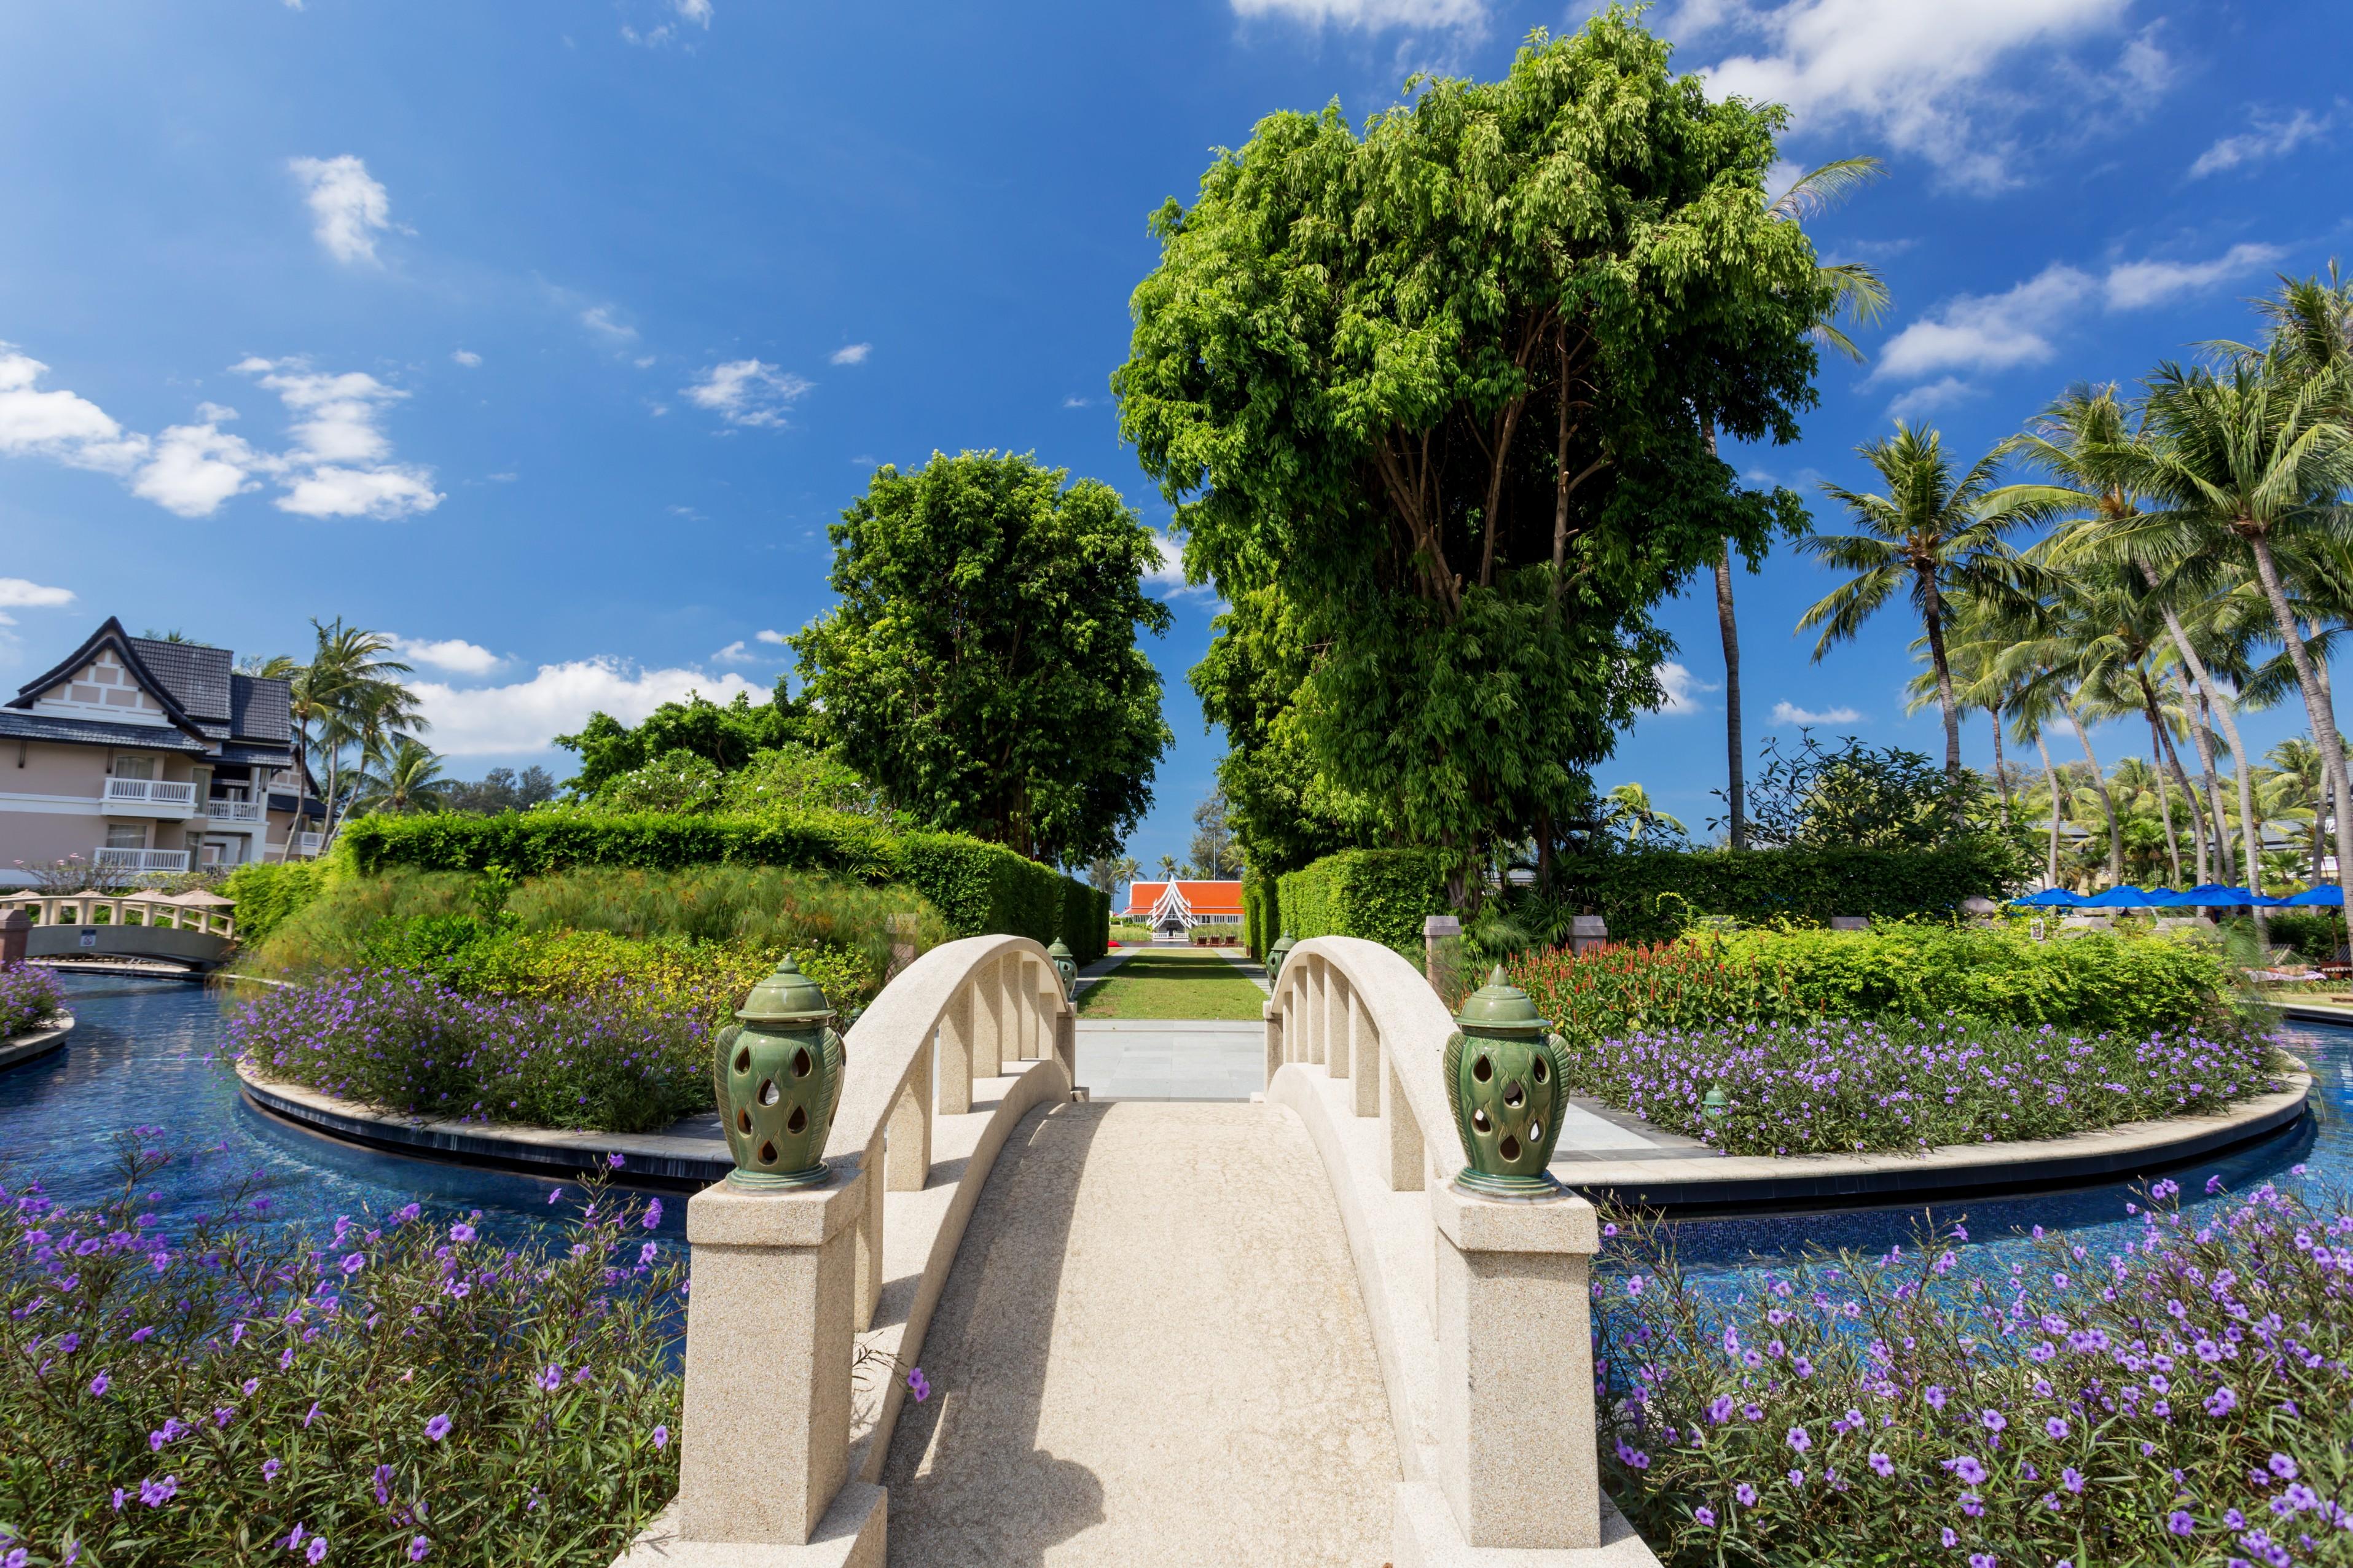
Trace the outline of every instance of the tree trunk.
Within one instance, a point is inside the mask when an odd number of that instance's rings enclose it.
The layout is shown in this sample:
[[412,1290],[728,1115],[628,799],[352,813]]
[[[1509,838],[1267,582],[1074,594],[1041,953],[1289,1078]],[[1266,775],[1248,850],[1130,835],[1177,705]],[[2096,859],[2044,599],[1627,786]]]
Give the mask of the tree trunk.
[[2070,695],[2063,693],[2060,700],[2077,734],[2092,770],[2094,782],[2101,799],[2107,820],[2109,842],[2109,871],[2112,887],[2124,885],[2124,874],[2120,823],[2112,794],[2084,723]]
[[2006,776],[2001,731],[2001,705],[1997,703],[1989,710],[1992,723],[1992,739],[1995,778],[1999,795],[2000,822],[2005,832],[2010,827],[2012,816],[2010,793]]
[[1954,795],[1954,809],[1957,820],[1960,814],[1958,788],[1961,769],[1958,714],[1945,643],[1938,588],[1932,570],[1920,570],[1924,595],[1924,620],[1932,655],[1947,740],[1946,777]]
[[[2244,746],[2235,722],[2235,697],[2224,692],[2211,677],[2170,605],[2161,605],[2169,633],[2200,691],[2200,699],[2221,725],[2233,759],[2242,857],[2247,869],[2247,887],[2261,893],[2261,852]],[[2154,572],[2144,563],[2141,570],[2153,587],[2157,582]],[[2206,763],[2211,773],[2212,765],[2210,754]]]
[[[2208,844],[2205,820],[2199,807],[2199,798],[2179,758],[2178,750],[2168,731],[2160,725],[2157,732],[2163,751],[2163,760],[2184,794],[2186,808],[2193,836],[2199,882],[2208,881]],[[2175,872],[2177,884],[2181,878],[2177,856]]]
[[[2343,746],[2309,652],[2287,603],[2284,585],[2267,539],[2259,534],[2247,538],[2259,578],[2299,680],[2316,740],[2321,751],[2329,783],[2329,802],[2334,821],[2339,889],[2353,896],[2353,798],[2348,798]],[[2250,874],[2260,877],[2260,843],[2251,848]],[[2242,778],[2247,773],[2250,760],[2241,752],[2237,763]]]
[[[2158,718],[2153,704],[2149,703],[2147,715],[2151,725],[2157,768],[2157,790],[2159,799],[2161,826],[2165,835],[2167,852],[2172,884],[2178,884],[2180,879],[2180,863],[2169,801],[2169,793],[2163,771],[2166,752]],[[2145,704],[2150,701],[2144,689]]]
[[1740,664],[1728,540],[1715,566],[1719,626],[1725,657],[1729,824],[1729,847],[1736,850],[1747,847],[1745,805],[1745,773]]
[[2216,765],[2216,736],[2213,730],[2213,712],[2201,687],[2193,693],[2196,721],[2192,729],[2192,738],[2198,749],[2214,838],[2214,879],[2227,882],[2236,878],[2222,790]]
[[2046,882],[2050,887],[2059,886],[2059,862],[2061,811],[2061,780],[2052,762],[2044,741],[2038,728],[2035,738],[2037,749],[2045,770],[2051,795]]

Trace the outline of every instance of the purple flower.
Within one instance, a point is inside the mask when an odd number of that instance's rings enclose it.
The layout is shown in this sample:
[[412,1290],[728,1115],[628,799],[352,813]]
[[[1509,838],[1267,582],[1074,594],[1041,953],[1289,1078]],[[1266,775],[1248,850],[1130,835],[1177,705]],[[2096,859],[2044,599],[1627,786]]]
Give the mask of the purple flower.
[[1965,1455],[1944,1462],[1946,1468],[1953,1472],[1966,1484],[1972,1487],[1984,1483],[1988,1473],[1981,1463],[1975,1457]]
[[2072,1494],[2080,1494],[2084,1489],[2086,1479],[2079,1470],[2071,1466],[2063,1470],[2061,1480],[2062,1486]]
[[1787,1473],[1787,1479],[1791,1488],[1801,1488],[1805,1481],[1805,1471],[1800,1468],[1793,1468]]
[[1703,1505],[1694,1509],[1693,1515],[1694,1521],[1703,1528],[1713,1528],[1716,1522],[1716,1517],[1713,1510]]
[[625,1163],[624,1157],[620,1152],[616,1152],[608,1153],[607,1157],[607,1163],[609,1169],[617,1170],[624,1168]]
[[2210,1415],[2219,1417],[2227,1414],[2237,1407],[2238,1401],[2234,1392],[2228,1385],[2219,1389],[2203,1402],[2205,1410]]
[[430,1549],[430,1542],[427,1537],[420,1534],[415,1537],[409,1544],[407,1550],[407,1559],[412,1563],[423,1562],[427,1557]]
[[1892,1477],[1895,1468],[1892,1459],[1887,1454],[1873,1451],[1869,1457],[1868,1462],[1872,1469],[1883,1479]]
[[107,1373],[101,1372],[92,1378],[89,1385],[89,1392],[94,1396],[105,1396],[111,1384],[111,1379]]
[[928,1399],[930,1385],[920,1366],[910,1370],[905,1382],[919,1405]]
[[306,1562],[314,1566],[322,1562],[328,1554],[328,1543],[324,1536],[313,1536],[306,1553]]
[[551,1190],[546,1202],[552,1207],[561,1200],[564,1191],[560,1185]]
[[1729,1419],[1734,1410],[1734,1402],[1730,1394],[1718,1394],[1711,1403],[1708,1413],[1710,1421],[1715,1424],[1721,1424]]
[[167,1475],[156,1480],[142,1481],[140,1489],[141,1502],[151,1508],[160,1507],[176,1494],[178,1487],[175,1476]]
[[1943,1527],[1940,1533],[1940,1542],[1945,1548],[1951,1549],[1958,1542],[1956,1531],[1949,1527]]
[[2272,1475],[2282,1480],[2295,1480],[2299,1473],[2295,1461],[2284,1454],[2274,1452],[2268,1458],[2267,1468]]
[[1754,1507],[1758,1500],[1758,1494],[1752,1484],[1743,1480],[1736,1486],[1735,1494],[1736,1500],[1743,1507]]
[[649,1230],[658,1227],[660,1223],[663,1212],[663,1205],[658,1197],[650,1200],[641,1222],[643,1227]]
[[449,1415],[445,1413],[433,1416],[426,1423],[425,1431],[429,1440],[438,1442],[445,1438],[452,1428],[453,1423]]
[[1937,1385],[1929,1385],[1924,1392],[1924,1397],[1932,1408],[1940,1411],[1945,1407],[1947,1396],[1944,1389]]
[[452,1241],[459,1244],[470,1243],[475,1239],[477,1233],[474,1226],[465,1222],[459,1222],[451,1226],[449,1235]]
[[2069,1436],[2070,1428],[2066,1420],[2056,1415],[2047,1419],[2044,1424],[2046,1434],[2054,1440],[2063,1439]]
[[1989,1431],[1998,1433],[2005,1429],[2008,1424],[2006,1416],[1999,1410],[1989,1408],[1982,1411],[1981,1415],[1982,1424]]
[[670,1438],[670,1433],[666,1425],[657,1425],[652,1431],[652,1441],[658,1450],[665,1448]]
[[533,1384],[543,1392],[553,1393],[560,1388],[563,1381],[563,1373],[560,1366],[551,1363],[541,1373],[533,1374]]
[[266,1459],[261,1467],[261,1473],[265,1482],[273,1482],[282,1467],[282,1460],[273,1457]]
[[1791,1426],[1787,1433],[1787,1443],[1794,1450],[1799,1453],[1807,1452],[1811,1447],[1811,1440],[1804,1426]]
[[2195,1531],[2194,1520],[2186,1510],[2175,1510],[2167,1516],[2167,1527],[2170,1533],[2179,1537],[2188,1537]]

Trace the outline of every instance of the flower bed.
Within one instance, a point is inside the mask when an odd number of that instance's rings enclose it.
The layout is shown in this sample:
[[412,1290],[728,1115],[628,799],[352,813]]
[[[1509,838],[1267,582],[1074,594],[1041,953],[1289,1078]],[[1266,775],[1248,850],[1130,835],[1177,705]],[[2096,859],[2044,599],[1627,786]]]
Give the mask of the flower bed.
[[2216,1219],[2193,1225],[2172,1205],[2172,1184],[2158,1184],[2141,1238],[2113,1258],[2037,1235],[2037,1261],[1989,1280],[1959,1268],[1961,1228],[1875,1260],[1814,1259],[1730,1302],[1699,1292],[1659,1250],[1660,1235],[1633,1228],[1609,1247],[1627,1259],[1597,1288],[1597,1330],[1617,1400],[1603,1436],[1604,1480],[1661,1559],[1671,1565],[1905,1563],[2002,1565],[2345,1563],[2353,1558],[2353,1216],[2320,1213],[2267,1185]]
[[65,1010],[65,996],[57,980],[47,970],[26,963],[0,966],[0,1040],[29,1032],[44,1020]]
[[137,1194],[162,1155],[127,1152],[123,1195],[99,1212],[55,1210],[35,1183],[0,1205],[0,1561],[14,1564],[524,1563],[604,1568],[675,1491],[681,1381],[670,1365],[685,1285],[683,1257],[647,1237],[650,1211],[593,1191],[562,1244],[509,1250],[490,1242],[470,1220],[427,1220],[417,1205],[310,1237],[266,1222],[249,1187],[225,1186],[214,1216],[167,1237]]
[[273,991],[241,1008],[227,1026],[229,1055],[267,1077],[297,1083],[342,1098],[417,1115],[627,1132],[656,1131],[712,1104],[709,1012],[703,1006],[649,1000],[617,976],[556,998],[512,998],[470,994],[405,971],[363,970],[340,974],[312,987]]
[[[2266,1037],[2243,1028],[2082,1037],[2051,1027],[1989,1025],[1948,1018],[1928,1023],[1831,1019],[1637,1033],[1624,1039],[1567,1037],[1570,1086],[1670,1131],[1703,1139],[1732,1153],[1773,1155],[1915,1149],[1935,1145],[2055,1137],[2133,1121],[2207,1111],[2277,1088],[2274,1049]],[[1721,1116],[1708,1115],[1703,1098],[1720,1084],[1731,1101]]]

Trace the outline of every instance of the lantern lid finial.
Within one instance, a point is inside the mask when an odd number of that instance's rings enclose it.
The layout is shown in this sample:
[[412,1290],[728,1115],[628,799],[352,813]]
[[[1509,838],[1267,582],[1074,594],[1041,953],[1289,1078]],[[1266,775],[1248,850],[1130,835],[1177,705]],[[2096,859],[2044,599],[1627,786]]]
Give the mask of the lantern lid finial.
[[1466,1031],[1490,1035],[1540,1035],[1549,1030],[1548,1021],[1541,1017],[1529,994],[1510,984],[1501,963],[1494,966],[1486,984],[1466,1000],[1455,1022]]
[[775,970],[754,985],[734,1016],[746,1024],[762,1023],[827,1022],[834,1018],[836,1013],[817,984],[803,973],[789,952],[779,959]]

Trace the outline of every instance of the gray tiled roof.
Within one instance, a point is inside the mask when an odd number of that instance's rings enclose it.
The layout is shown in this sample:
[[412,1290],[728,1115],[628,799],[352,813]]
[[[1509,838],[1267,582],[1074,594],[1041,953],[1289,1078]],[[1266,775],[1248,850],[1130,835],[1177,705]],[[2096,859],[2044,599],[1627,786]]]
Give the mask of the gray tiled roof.
[[233,674],[230,679],[230,731],[237,737],[257,741],[285,742],[290,740],[290,685],[283,679],[257,678]]
[[231,720],[230,696],[232,657],[228,649],[140,637],[128,639],[142,663],[164,684],[190,718],[224,724]]
[[275,767],[290,767],[293,760],[290,749],[283,744],[278,746],[244,744],[232,742],[222,746],[218,753],[218,762],[228,765],[255,764]]
[[74,743],[132,747],[204,754],[206,744],[178,728],[116,723],[34,713],[10,709],[0,709],[0,738],[39,740]]

